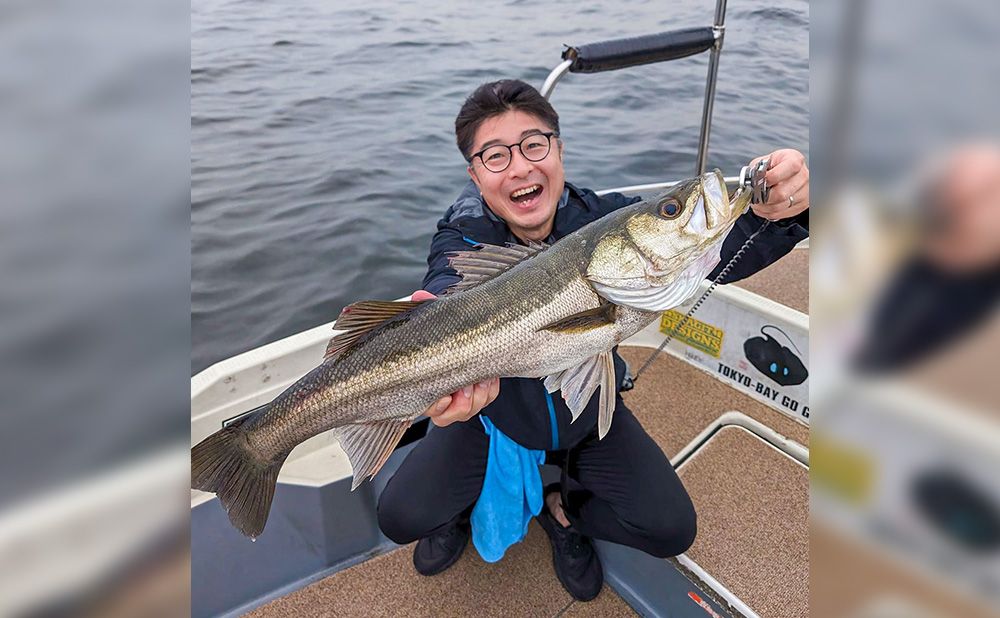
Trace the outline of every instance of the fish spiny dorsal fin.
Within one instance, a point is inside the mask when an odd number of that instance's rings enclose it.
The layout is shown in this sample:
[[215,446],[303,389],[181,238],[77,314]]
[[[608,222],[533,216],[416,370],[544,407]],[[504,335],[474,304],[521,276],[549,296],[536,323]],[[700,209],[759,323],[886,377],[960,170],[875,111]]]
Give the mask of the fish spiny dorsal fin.
[[532,242],[526,246],[509,243],[505,246],[486,244],[477,244],[478,250],[449,252],[449,266],[456,270],[463,280],[445,290],[444,295],[454,294],[469,289],[498,276],[519,263],[546,249],[549,245],[542,243]]
[[385,322],[412,310],[427,301],[360,301],[344,308],[334,324],[334,329],[347,331],[334,336],[327,345],[324,361],[337,356],[367,334]]

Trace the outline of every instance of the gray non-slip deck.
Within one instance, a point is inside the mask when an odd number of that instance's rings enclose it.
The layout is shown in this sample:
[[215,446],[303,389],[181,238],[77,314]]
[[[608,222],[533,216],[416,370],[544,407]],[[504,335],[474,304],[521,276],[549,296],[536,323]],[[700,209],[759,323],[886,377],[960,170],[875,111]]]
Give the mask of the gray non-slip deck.
[[699,535],[687,555],[760,615],[770,618],[797,618],[809,615],[808,590],[809,566],[808,495],[809,484],[808,469],[740,427],[726,427],[721,430],[680,468],[679,474],[694,503],[698,518]]
[[247,615],[259,618],[314,616],[419,617],[428,616],[636,616],[630,607],[607,585],[596,599],[588,603],[576,603],[559,584],[552,566],[550,545],[542,529],[533,520],[526,540],[510,548],[502,560],[491,564],[482,560],[470,543],[460,560],[445,572],[433,577],[420,576],[412,566],[412,544],[333,575],[261,607]]
[[805,314],[809,314],[809,248],[794,249],[794,250],[770,266],[746,279],[732,284],[768,298]]

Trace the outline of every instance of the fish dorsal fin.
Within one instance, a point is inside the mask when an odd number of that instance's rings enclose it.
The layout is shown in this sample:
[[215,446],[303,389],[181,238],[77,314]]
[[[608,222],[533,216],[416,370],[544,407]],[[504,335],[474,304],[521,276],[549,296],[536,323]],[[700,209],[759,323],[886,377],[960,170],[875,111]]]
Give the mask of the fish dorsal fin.
[[351,464],[353,473],[352,491],[365,480],[370,479],[380,470],[405,432],[410,426],[410,420],[391,420],[348,425],[335,430],[337,437]]
[[599,403],[598,426],[599,438],[603,438],[608,432],[616,405],[617,392],[613,359],[611,350],[603,353],[589,358],[577,365],[545,378],[544,385],[549,392],[561,391],[563,398],[570,410],[573,422],[582,414],[597,388],[602,388]]
[[344,308],[334,324],[334,329],[347,331],[334,336],[328,344],[325,355],[323,360],[328,360],[338,355],[372,330],[387,321],[411,310],[427,301],[403,301],[399,302],[387,301],[360,301]]
[[478,244],[478,250],[448,252],[449,266],[457,271],[462,280],[447,289],[443,294],[453,294],[476,286],[498,276],[524,260],[533,256],[550,246],[544,243],[531,242],[528,246],[524,246],[510,243],[505,246],[486,244]]

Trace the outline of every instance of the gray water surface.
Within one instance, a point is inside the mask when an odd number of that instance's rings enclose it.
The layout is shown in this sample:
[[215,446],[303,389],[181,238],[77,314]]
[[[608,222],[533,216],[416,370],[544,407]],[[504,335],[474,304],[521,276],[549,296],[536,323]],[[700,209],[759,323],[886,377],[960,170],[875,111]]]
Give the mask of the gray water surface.
[[[437,221],[466,181],[465,163],[454,144],[453,120],[465,97],[481,83],[502,78],[521,78],[540,87],[549,71],[559,63],[563,46],[711,24],[715,3],[690,0],[557,3],[515,0],[493,3],[438,3],[422,5],[375,0],[351,7],[319,0],[277,4],[251,0],[200,0],[192,5],[191,96],[192,374],[220,360],[334,319],[344,305],[363,299],[393,299],[418,289],[426,267],[426,252]],[[560,116],[568,181],[594,190],[693,175],[708,54],[611,73],[566,76],[551,98]],[[709,162],[731,176],[752,157],[786,146],[808,152],[808,3],[803,0],[747,2],[729,1],[725,45],[720,66]]]

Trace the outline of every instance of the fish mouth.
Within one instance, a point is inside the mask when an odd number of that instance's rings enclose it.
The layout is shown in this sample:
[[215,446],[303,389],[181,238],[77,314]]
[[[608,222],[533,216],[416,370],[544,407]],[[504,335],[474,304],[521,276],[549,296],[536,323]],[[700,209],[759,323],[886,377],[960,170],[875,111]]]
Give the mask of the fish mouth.
[[694,210],[686,226],[690,232],[698,234],[709,234],[713,236],[715,232],[728,228],[747,208],[749,201],[749,192],[745,187],[739,186],[730,197],[722,172],[717,169],[712,172],[703,174],[700,179],[699,193]]

